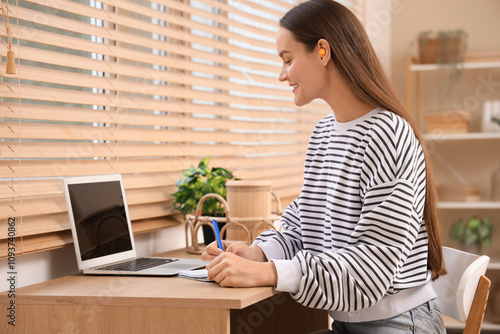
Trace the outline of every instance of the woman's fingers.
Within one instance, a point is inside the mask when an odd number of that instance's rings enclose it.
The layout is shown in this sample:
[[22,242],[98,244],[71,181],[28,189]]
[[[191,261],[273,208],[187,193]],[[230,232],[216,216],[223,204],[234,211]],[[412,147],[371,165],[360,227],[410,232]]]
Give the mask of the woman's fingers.
[[223,266],[220,265],[222,258],[222,256],[218,256],[211,260],[211,261],[206,267],[208,274],[208,279],[210,280],[214,280],[219,283],[216,278],[218,274],[222,271],[223,267]]
[[233,243],[228,247],[227,246],[226,252],[230,252],[249,260],[261,262],[266,262],[267,260],[261,248],[257,246],[249,246],[245,243],[240,241]]
[[248,260],[233,253],[225,252],[214,259],[207,265],[208,277],[219,283],[221,286],[240,287],[265,286],[275,286],[277,281],[277,273],[273,262],[257,262]]
[[235,243],[235,241],[222,240],[223,246],[224,246],[224,250],[227,250],[228,247],[231,247],[229,246]]
[[239,241],[237,242],[231,243],[227,248],[226,246],[226,251],[232,253],[236,254],[241,256],[244,255],[247,250],[249,246],[245,243],[241,241]]
[[211,242],[206,248],[204,253],[202,253],[201,258],[202,260],[207,261],[211,261],[219,255],[225,251],[222,250],[218,247],[216,242]]
[[[245,249],[249,247],[246,244],[240,241],[234,241],[222,240],[224,248],[226,251],[240,255],[244,254]],[[205,261],[210,261],[225,251],[219,248],[217,243],[218,242],[214,241],[207,246],[204,253],[201,255],[201,259]]]

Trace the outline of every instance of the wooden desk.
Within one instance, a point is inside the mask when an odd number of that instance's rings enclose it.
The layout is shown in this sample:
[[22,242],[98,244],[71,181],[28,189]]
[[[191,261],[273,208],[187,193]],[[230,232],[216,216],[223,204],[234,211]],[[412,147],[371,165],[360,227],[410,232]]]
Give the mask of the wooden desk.
[[[8,324],[10,320],[8,307],[10,300],[6,292],[0,294],[1,317],[0,322],[0,333],[70,334],[103,333],[107,334],[120,333],[205,333],[209,334],[228,333],[248,334],[253,333],[308,333],[315,330],[328,328],[327,312],[306,308],[293,301],[288,294],[275,292],[271,287],[249,288],[222,288],[218,284],[173,277],[129,277],[73,275],[17,289],[15,300],[15,327]],[[188,255],[177,252],[162,254],[169,256]]]

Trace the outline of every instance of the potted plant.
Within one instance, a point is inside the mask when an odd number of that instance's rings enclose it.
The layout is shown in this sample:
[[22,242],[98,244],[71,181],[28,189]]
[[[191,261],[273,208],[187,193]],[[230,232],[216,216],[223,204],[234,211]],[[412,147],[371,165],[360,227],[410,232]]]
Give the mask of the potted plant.
[[[175,182],[178,189],[174,194],[174,206],[185,216],[195,211],[199,201],[205,194],[214,193],[219,195],[226,199],[226,188],[225,184],[227,180],[236,179],[232,173],[224,168],[216,167],[209,169],[209,165],[210,157],[208,156],[200,161],[197,167],[191,166],[189,169],[183,170],[183,177]],[[226,213],[221,203],[214,198],[209,198],[204,202],[202,207],[203,215],[215,217],[223,217]],[[208,244],[214,240],[213,230],[208,226],[203,226],[203,232],[205,243]],[[219,223],[219,228],[222,229],[222,223]]]
[[453,225],[450,231],[451,239],[467,247],[463,250],[468,250],[472,253],[480,254],[482,249],[488,248],[490,245],[493,232],[493,226],[490,220],[486,218],[481,219],[474,217],[465,222],[464,220],[460,220]]
[[465,53],[467,48],[467,34],[462,30],[453,30],[451,31],[439,31],[435,32],[431,31],[427,31],[421,32],[418,36],[419,56],[421,63],[426,64],[432,63],[437,64],[459,64],[463,62],[465,57]]
[[[437,95],[439,109],[454,109],[463,104],[462,89],[462,80],[463,64],[467,49],[467,33],[462,30],[453,30],[449,31],[427,31],[421,32],[418,36],[418,40],[419,60],[421,64],[437,64],[442,70],[437,72]],[[452,102],[451,106],[446,104]]]

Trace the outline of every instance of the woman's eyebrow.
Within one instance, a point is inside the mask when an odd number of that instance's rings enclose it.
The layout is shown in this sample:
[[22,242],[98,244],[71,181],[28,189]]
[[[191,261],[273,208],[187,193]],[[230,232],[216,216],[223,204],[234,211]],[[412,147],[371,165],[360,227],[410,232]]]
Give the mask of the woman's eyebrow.
[[283,50],[279,53],[279,57],[283,58],[281,57],[283,57],[283,54],[288,53],[289,53],[291,52],[287,50]]

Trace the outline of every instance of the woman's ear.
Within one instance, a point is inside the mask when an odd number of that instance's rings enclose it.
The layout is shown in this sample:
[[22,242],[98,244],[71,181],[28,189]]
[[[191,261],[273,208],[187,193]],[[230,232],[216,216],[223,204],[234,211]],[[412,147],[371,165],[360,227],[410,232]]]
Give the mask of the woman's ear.
[[317,44],[316,48],[318,53],[318,56],[325,67],[327,65],[331,57],[331,52],[329,42],[324,39],[320,39]]

